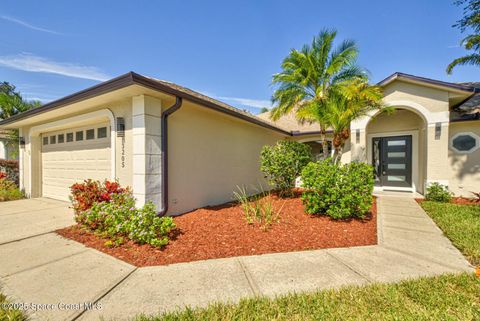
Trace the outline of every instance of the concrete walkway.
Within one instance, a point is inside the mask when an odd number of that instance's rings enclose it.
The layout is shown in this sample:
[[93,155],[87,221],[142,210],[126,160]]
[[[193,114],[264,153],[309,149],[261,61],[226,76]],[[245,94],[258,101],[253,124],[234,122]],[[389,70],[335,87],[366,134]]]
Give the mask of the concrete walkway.
[[[139,269],[75,242],[64,239],[53,233],[43,234],[14,242],[0,245],[0,275],[4,293],[13,297],[16,302],[51,303],[96,303],[103,309],[84,311],[83,306],[76,310],[59,310],[58,306],[52,309],[31,313],[33,319],[50,320],[69,320],[128,319],[140,313],[154,314],[188,306],[205,306],[213,301],[236,302],[241,298],[261,295],[274,296],[290,292],[311,291],[354,284],[360,285],[376,282],[395,282],[408,278],[446,273],[468,271],[473,272],[473,268],[443,234],[412,198],[384,197],[378,199],[378,223],[379,245],[373,246],[332,249],[242,257],[202,261]],[[3,232],[4,218],[1,214],[0,236]]]

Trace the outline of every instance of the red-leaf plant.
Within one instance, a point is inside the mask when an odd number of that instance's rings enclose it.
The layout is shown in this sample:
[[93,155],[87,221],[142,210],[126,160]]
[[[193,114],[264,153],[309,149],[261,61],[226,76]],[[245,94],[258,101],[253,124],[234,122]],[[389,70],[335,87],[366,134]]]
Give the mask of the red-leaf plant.
[[91,208],[94,203],[99,202],[110,202],[111,200],[112,194],[119,194],[125,192],[127,189],[121,187],[118,182],[105,180],[104,182],[97,181],[89,179],[82,183],[78,183],[74,184],[70,187],[71,193],[71,198],[74,210],[77,214]]

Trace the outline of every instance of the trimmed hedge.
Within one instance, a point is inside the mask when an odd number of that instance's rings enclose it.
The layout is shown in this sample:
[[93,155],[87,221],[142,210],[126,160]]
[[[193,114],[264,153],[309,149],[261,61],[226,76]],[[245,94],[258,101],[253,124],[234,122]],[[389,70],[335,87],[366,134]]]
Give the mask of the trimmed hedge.
[[373,199],[374,176],[373,167],[367,164],[354,162],[345,165],[339,164],[335,164],[330,158],[320,162],[311,162],[302,170],[302,180],[305,190],[302,197],[306,212],[312,214],[325,214],[335,219],[344,219],[354,217],[362,218],[370,211]]
[[295,186],[295,180],[300,174],[302,170],[312,159],[311,147],[305,144],[293,141],[283,141],[285,140],[277,142],[274,146],[267,145],[262,148],[261,155],[261,164],[260,169],[265,175],[271,185],[282,192],[287,192]]

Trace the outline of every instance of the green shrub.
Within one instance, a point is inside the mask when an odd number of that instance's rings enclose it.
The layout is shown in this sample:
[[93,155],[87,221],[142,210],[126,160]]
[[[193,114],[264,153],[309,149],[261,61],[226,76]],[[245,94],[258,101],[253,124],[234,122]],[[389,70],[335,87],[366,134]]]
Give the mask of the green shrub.
[[373,197],[372,195],[374,182],[373,168],[369,164],[353,162],[345,165],[335,164],[330,158],[320,162],[311,162],[302,170],[302,183],[305,190],[302,195],[302,199],[307,213],[314,214],[325,214],[335,219],[344,219],[354,217],[362,218],[368,213],[371,208]]
[[277,189],[283,192],[287,192],[295,186],[295,179],[300,175],[302,170],[312,159],[311,146],[293,141],[287,141],[283,140],[272,146],[268,145],[263,147],[261,153],[261,171],[265,174],[269,181],[269,183]]
[[139,244],[149,244],[156,247],[162,247],[169,243],[169,233],[176,227],[171,217],[158,217],[156,213],[155,207],[150,201],[138,210],[135,206],[135,200],[130,189],[122,189],[122,192],[111,193],[108,198],[104,197],[102,201],[96,200],[87,210],[79,211],[76,215],[76,220],[82,225],[105,237],[111,238],[114,241],[107,244],[119,246],[123,241],[124,236]]
[[449,188],[436,182],[431,184],[427,187],[427,191],[425,197],[428,201],[445,202],[445,203],[450,202],[450,201],[453,195],[448,189]]
[[1,174],[4,174],[0,172],[0,202],[5,201],[9,201],[16,200],[24,198],[24,194],[17,186],[14,182],[6,178],[7,177]]

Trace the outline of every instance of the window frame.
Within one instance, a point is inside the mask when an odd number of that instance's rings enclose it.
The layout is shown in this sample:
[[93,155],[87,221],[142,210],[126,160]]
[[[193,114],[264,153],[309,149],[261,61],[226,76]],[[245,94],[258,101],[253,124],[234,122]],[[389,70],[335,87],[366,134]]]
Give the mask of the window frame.
[[[469,154],[474,152],[480,148],[480,137],[476,134],[472,132],[459,132],[457,133],[451,137],[450,142],[450,149],[454,151],[455,153],[460,154]],[[475,141],[475,146],[469,150],[461,150],[457,149],[454,145],[454,140],[460,136],[468,136],[472,137]]]

